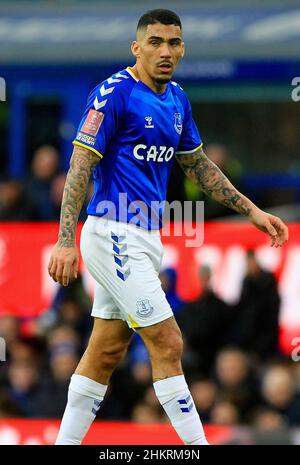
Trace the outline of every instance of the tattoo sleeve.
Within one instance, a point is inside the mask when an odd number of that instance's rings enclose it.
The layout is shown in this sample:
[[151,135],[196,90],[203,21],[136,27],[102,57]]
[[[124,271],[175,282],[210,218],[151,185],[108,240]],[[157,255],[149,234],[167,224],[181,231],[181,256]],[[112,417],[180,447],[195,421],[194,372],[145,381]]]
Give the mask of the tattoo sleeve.
[[254,205],[251,201],[236,189],[222,172],[205,154],[201,147],[196,152],[188,154],[182,154],[177,156],[178,161],[186,175],[192,179],[201,189],[204,193],[213,199],[236,211],[241,214],[248,216],[251,212]]
[[73,247],[75,243],[76,228],[79,215],[86,196],[89,180],[93,169],[101,159],[98,156],[88,149],[77,146],[75,146],[73,152],[70,162],[70,167],[67,176],[65,184],[62,202],[60,220],[60,225],[58,241],[58,245],[64,247]]

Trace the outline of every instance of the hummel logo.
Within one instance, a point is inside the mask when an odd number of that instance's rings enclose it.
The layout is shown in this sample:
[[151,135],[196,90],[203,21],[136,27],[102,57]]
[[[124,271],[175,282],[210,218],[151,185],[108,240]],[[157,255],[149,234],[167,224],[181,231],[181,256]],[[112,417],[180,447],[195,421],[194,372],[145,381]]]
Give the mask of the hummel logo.
[[[185,407],[182,407],[180,408],[181,412],[185,413],[189,413],[192,410],[193,406],[193,402],[191,398],[191,395],[190,395],[184,399],[181,399],[177,401],[180,405],[185,405]],[[190,405],[187,404],[191,401]]]
[[154,128],[154,124],[152,124],[152,119],[154,119],[150,116],[146,116],[145,119],[147,123],[146,125],[145,123],[145,128]]

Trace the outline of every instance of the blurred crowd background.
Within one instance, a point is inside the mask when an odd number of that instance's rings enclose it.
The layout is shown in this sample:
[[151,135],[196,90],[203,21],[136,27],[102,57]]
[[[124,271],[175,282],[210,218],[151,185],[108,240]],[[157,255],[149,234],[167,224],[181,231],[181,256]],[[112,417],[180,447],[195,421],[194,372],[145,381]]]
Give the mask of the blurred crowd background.
[[[129,49],[137,21],[146,9],[160,7],[173,9],[181,16],[187,53],[175,77],[188,94],[207,155],[216,163],[238,188],[262,208],[279,215],[287,222],[299,222],[300,176],[300,102],[292,99],[292,79],[300,74],[299,46],[300,32],[300,1],[278,2],[274,0],[245,2],[241,0],[198,2],[167,1],[162,5],[155,1],[141,6],[139,1],[17,1],[7,2],[0,0],[0,76],[6,80],[6,101],[0,101],[0,222],[58,221],[62,196],[74,135],[91,88],[114,72],[133,64]],[[175,268],[164,268],[159,277],[183,333],[185,345],[183,365],[198,410],[204,423],[227,425],[246,425],[268,431],[281,431],[300,425],[300,365],[281,352],[279,344],[281,298],[276,276],[261,266],[254,250],[247,250],[245,274],[238,302],[231,305],[222,300],[212,286],[212,271],[208,265],[198,269],[201,292],[196,300],[184,302],[177,293]],[[23,320],[2,306],[0,297],[0,334],[7,343],[7,361],[0,364],[0,418],[61,418],[65,406],[69,380],[86,346],[91,329],[91,299],[80,278],[67,288],[59,288],[53,296],[50,307],[44,310],[24,329]],[[154,393],[148,356],[139,336],[135,334],[127,355],[113,376],[107,396],[98,415],[99,419],[128,420],[140,423],[158,423],[167,421]],[[218,221],[243,220],[230,210],[204,197],[198,188],[183,176],[179,167],[175,162],[168,191],[168,200],[205,200],[205,219]],[[93,190],[92,182],[79,221],[86,220],[85,209]]]
[[[211,285],[211,270],[206,266],[200,267],[199,276],[203,292],[195,301],[183,302],[176,293],[176,271],[170,267],[163,270],[160,276],[162,285],[183,333],[185,345],[183,365],[197,407],[204,423],[227,425],[251,425],[268,430],[300,425],[300,366],[279,352],[278,339],[279,296],[274,276],[260,267],[252,250],[247,252],[247,267],[240,298],[236,305],[230,306],[217,296]],[[0,322],[0,332],[7,342],[7,363],[0,364],[0,417],[60,418],[64,410],[69,380],[86,346],[92,323],[90,316],[91,303],[80,278],[67,288],[60,288],[54,297],[51,307],[31,323],[30,334],[22,335],[22,321],[12,315],[2,315]],[[109,390],[98,418],[114,420],[129,420],[141,423],[154,423],[167,421],[154,393],[148,355],[139,334],[134,334],[128,353],[113,375]]]

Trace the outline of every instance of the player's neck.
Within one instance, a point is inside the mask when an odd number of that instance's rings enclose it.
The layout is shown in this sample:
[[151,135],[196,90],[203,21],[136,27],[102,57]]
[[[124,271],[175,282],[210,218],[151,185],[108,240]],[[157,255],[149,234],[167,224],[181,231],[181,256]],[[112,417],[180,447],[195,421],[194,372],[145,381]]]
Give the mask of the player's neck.
[[136,76],[136,78],[143,82],[146,85],[152,90],[157,93],[160,94],[164,92],[167,86],[167,84],[159,84],[152,79],[145,71],[141,64],[140,63],[136,63],[131,69],[132,73]]

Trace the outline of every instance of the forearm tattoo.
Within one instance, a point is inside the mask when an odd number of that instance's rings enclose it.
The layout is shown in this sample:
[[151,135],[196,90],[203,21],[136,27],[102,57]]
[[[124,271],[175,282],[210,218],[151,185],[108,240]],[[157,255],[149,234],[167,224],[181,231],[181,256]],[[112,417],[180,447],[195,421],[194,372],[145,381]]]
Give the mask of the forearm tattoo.
[[192,179],[201,189],[204,193],[213,199],[242,214],[247,216],[251,213],[250,201],[237,190],[226,177],[222,172],[205,154],[201,147],[196,152],[189,154],[182,154],[177,156],[178,161],[186,175]]
[[70,167],[67,176],[65,184],[62,202],[60,220],[60,228],[59,232],[58,245],[62,247],[73,247],[75,243],[76,228],[79,215],[86,196],[89,180],[93,169],[101,159],[91,151],[87,149],[75,146],[70,162]]

